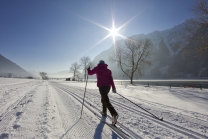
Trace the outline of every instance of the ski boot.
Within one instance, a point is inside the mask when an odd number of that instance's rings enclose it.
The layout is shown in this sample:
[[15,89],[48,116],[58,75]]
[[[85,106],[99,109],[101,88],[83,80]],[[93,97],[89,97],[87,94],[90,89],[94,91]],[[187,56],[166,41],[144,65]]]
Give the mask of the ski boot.
[[114,114],[116,115],[113,115],[112,125],[114,125],[115,126],[117,122],[118,116],[119,118],[118,114]]

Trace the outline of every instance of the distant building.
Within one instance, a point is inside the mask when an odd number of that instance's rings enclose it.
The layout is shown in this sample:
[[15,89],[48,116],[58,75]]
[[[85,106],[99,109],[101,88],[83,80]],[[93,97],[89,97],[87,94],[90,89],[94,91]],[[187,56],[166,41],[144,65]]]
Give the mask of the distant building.
[[72,79],[70,78],[66,78],[66,81],[70,81]]

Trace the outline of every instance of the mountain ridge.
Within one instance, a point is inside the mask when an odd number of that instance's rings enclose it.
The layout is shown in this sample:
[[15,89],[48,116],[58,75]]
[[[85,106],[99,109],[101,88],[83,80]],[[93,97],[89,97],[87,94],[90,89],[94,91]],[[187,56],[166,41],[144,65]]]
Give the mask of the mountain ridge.
[[33,75],[29,73],[18,65],[10,60],[6,58],[2,55],[0,53],[0,76],[6,77],[10,76],[9,77],[34,77]]
[[[144,73],[142,77],[145,78],[194,78],[198,76],[198,71],[199,73],[200,68],[198,64],[200,60],[194,59],[194,61],[195,65],[188,65],[184,59],[183,60],[183,55],[186,50],[184,49],[186,46],[193,45],[188,40],[183,37],[189,36],[190,37],[191,36],[185,29],[186,26],[190,26],[190,24],[191,20],[195,20],[196,19],[187,19],[186,21],[169,29],[161,31],[154,31],[150,33],[146,34],[142,34],[134,35],[129,38],[134,39],[141,39],[146,38],[150,39],[153,45],[151,48],[150,62],[151,60],[152,64],[144,69]],[[118,68],[116,67],[116,63],[112,63],[109,59],[109,57],[113,52],[114,46],[112,46],[112,47],[96,56],[93,60],[94,65],[98,65],[96,64],[100,61],[98,60],[105,60],[108,65],[109,69],[111,69],[114,77],[117,79],[124,79],[126,78],[122,71]],[[116,43],[118,45],[124,43],[124,40],[117,40]],[[208,72],[204,75],[208,76]]]

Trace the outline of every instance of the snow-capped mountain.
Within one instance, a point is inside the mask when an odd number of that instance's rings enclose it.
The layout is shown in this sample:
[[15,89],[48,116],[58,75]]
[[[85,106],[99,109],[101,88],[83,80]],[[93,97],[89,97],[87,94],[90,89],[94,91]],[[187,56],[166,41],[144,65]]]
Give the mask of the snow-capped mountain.
[[[189,19],[184,22],[178,25],[177,25],[170,29],[162,31],[155,31],[151,33],[147,34],[142,34],[131,36],[132,39],[142,38],[146,38],[150,39],[152,43],[150,61],[151,61],[151,65],[146,67],[143,77],[158,78],[176,78],[197,77],[199,71],[201,67],[199,65],[199,59],[193,58],[194,59],[192,64],[188,64],[186,60],[185,62],[184,56],[184,52],[187,50],[183,48],[186,46],[193,47],[191,43],[186,39],[185,38],[192,35],[186,31],[185,27],[190,26],[189,22],[194,19]],[[118,67],[117,69],[116,63],[111,63],[113,62],[109,60],[109,57],[114,50],[113,45],[111,48],[105,51],[104,51],[94,58],[93,62],[96,66],[99,61],[100,60],[104,60],[108,64],[108,68],[112,70],[114,78],[120,79],[124,79],[124,75]],[[117,43],[115,44],[120,44],[124,43],[124,40],[119,40],[115,42]],[[194,55],[189,55],[190,57],[194,57]],[[207,72],[205,76],[208,76]]]
[[0,76],[6,77],[10,76],[11,77],[33,77],[32,75],[22,68],[13,62],[9,60],[0,54]]

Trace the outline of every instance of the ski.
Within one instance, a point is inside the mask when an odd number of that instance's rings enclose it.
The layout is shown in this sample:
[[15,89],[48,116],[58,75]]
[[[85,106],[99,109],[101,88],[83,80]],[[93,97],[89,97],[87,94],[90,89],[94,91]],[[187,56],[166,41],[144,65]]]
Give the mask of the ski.
[[101,120],[102,122],[110,127],[112,131],[117,133],[120,137],[124,139],[128,139],[132,137],[131,136],[123,131],[122,129],[114,125],[110,124],[105,121]]
[[[122,130],[119,126],[108,123],[106,120],[103,120],[106,119],[106,117],[104,116],[101,117],[95,113],[93,114],[96,115],[97,118],[105,124],[109,126],[110,127],[110,131],[111,130],[116,133],[117,133],[117,135],[124,139],[133,139],[129,134]],[[105,118],[103,119],[101,118]]]

